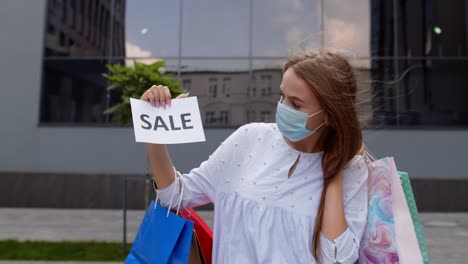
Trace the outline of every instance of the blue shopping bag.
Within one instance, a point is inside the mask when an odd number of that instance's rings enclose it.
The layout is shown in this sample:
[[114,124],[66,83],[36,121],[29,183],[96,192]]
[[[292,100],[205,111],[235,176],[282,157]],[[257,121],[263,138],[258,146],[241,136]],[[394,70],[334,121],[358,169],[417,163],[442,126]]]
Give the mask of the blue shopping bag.
[[192,239],[194,223],[179,216],[169,211],[154,200],[152,200],[144,217],[138,231],[129,254],[125,260],[125,264],[129,264],[180,263],[186,264],[189,260],[190,250]]

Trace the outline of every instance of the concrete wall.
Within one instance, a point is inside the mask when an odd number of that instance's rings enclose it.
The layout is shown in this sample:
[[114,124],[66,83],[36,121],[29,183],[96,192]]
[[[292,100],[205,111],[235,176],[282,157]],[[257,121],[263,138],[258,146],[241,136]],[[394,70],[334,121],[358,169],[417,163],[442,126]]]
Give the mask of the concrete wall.
[[9,0],[0,2],[0,31],[2,35],[0,39],[0,75],[2,95],[0,97],[0,170],[5,171],[24,170],[31,171],[37,169],[37,160],[39,153],[39,131],[37,127],[39,110],[41,71],[42,46],[44,28],[45,0],[31,1],[24,0],[16,1]]

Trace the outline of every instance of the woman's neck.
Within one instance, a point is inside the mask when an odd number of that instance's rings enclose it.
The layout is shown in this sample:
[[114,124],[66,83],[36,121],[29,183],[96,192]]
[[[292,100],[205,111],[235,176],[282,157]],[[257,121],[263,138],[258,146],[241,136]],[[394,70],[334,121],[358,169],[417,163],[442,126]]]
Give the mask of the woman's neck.
[[287,137],[283,136],[284,139],[289,146],[294,149],[301,152],[309,153],[322,152],[324,148],[323,144],[321,144],[322,140],[320,140],[322,133],[316,133],[302,140],[296,142],[290,141]]

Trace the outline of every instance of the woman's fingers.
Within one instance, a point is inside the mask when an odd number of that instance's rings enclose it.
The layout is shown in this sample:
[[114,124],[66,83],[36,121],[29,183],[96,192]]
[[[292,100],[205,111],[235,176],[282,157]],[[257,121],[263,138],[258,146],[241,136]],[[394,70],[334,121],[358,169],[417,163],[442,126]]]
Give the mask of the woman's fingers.
[[153,105],[154,98],[154,94],[153,96],[151,89],[152,90],[151,88],[146,91],[145,92],[142,97],[143,100],[147,101],[151,104]]
[[[153,92],[156,96],[156,106],[160,106],[165,107],[166,105],[166,97],[165,86],[159,85],[153,90]],[[170,96],[170,93],[169,94]]]
[[158,101],[158,97],[157,88],[153,86],[148,92],[151,99],[151,103],[153,106],[157,106]]
[[187,94],[181,94],[176,97],[176,99],[183,98],[184,98],[188,97],[189,93],[185,93]]
[[156,106],[158,107],[160,106],[164,106],[162,98],[163,96],[161,91],[162,87],[161,89],[162,86],[158,85],[154,90],[153,92],[156,96]]
[[148,101],[147,93],[149,89],[145,91],[140,98],[140,100]]
[[[148,102],[153,106],[157,107],[161,106],[165,107],[171,105],[171,100],[172,98],[170,90],[167,86],[159,85],[154,85],[144,92],[140,99]],[[176,97],[176,99],[180,98],[184,98],[188,97],[189,93],[185,93],[187,94],[181,94]]]
[[170,104],[171,98],[171,94],[169,88],[167,86],[163,86],[162,92],[164,95],[164,101],[165,105],[169,106]]

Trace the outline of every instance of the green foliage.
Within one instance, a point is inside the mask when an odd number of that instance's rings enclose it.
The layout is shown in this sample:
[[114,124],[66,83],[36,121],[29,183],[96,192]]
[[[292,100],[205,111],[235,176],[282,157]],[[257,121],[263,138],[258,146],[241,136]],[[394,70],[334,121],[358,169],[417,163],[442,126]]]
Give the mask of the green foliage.
[[[123,255],[122,243],[106,242],[59,242],[37,241],[26,241],[2,240],[0,243],[0,260],[38,260],[63,261],[67,260],[80,261],[122,261],[127,257]],[[127,247],[127,253],[131,249],[131,243]]]
[[179,81],[171,76],[162,72],[161,68],[165,67],[165,62],[161,60],[151,64],[145,64],[134,61],[133,67],[116,64],[107,65],[110,74],[103,73],[103,75],[109,82],[108,90],[122,90],[121,101],[117,104],[105,110],[103,114],[115,114],[121,126],[125,126],[131,119],[131,115],[130,98],[139,99],[144,92],[153,85],[163,85],[169,87],[173,99],[184,92],[180,85]]

